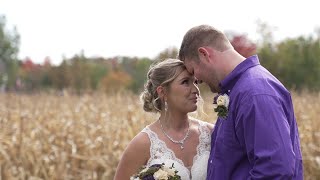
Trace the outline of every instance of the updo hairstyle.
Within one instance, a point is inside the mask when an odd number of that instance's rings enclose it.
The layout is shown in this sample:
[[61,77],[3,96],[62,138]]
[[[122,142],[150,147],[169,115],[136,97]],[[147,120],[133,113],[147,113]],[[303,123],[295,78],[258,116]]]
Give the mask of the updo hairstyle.
[[158,86],[163,86],[161,87],[167,88],[170,84],[179,74],[183,72],[186,68],[184,64],[181,60],[177,59],[165,59],[165,60],[150,66],[149,70],[147,74],[147,81],[144,86],[144,90],[140,96],[143,103],[143,109],[147,112],[160,112],[163,108],[162,102],[158,95],[156,90]]

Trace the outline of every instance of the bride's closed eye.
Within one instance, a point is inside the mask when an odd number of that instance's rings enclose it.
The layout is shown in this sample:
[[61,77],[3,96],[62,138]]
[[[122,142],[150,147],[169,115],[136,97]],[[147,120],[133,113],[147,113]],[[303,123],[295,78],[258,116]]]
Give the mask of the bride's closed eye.
[[182,84],[188,84],[190,82],[188,81],[190,80],[186,79],[182,81]]

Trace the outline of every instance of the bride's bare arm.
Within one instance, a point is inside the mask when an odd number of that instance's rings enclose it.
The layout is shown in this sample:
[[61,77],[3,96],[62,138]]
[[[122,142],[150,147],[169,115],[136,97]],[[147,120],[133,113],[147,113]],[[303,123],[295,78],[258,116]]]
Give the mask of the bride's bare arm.
[[135,137],[134,137],[127,147],[123,153],[115,174],[114,180],[129,180],[131,176],[137,172],[142,165],[146,164],[146,163],[150,156],[150,141],[147,135],[148,134],[142,133],[141,132]]

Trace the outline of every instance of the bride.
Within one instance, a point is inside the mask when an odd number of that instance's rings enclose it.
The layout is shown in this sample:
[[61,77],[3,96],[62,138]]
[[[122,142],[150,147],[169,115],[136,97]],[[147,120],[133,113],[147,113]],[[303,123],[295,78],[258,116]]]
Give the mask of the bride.
[[157,120],[143,129],[129,144],[124,152],[118,165],[114,180],[124,180],[135,174],[142,165],[150,166],[153,164],[159,164],[164,163],[169,167],[173,163],[182,180],[205,180],[207,173],[207,165],[210,152],[211,132],[214,125],[189,117],[187,113],[197,111],[197,103],[200,97],[197,81],[186,69],[182,61],[175,59],[168,59],[151,67],[147,75],[147,81],[145,85],[145,89],[141,96],[144,104],[143,109],[148,112],[159,112],[160,116]]

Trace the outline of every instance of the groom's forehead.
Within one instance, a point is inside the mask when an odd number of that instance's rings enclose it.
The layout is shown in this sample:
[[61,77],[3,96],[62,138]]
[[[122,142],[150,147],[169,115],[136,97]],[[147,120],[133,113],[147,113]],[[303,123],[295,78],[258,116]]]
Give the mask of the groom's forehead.
[[193,68],[194,70],[193,64],[192,62],[191,64],[192,60],[185,60],[184,63],[188,72],[193,75],[194,72]]
[[185,62],[186,67],[191,68],[189,69],[193,69],[196,68],[199,64],[200,61],[197,59],[187,59]]

